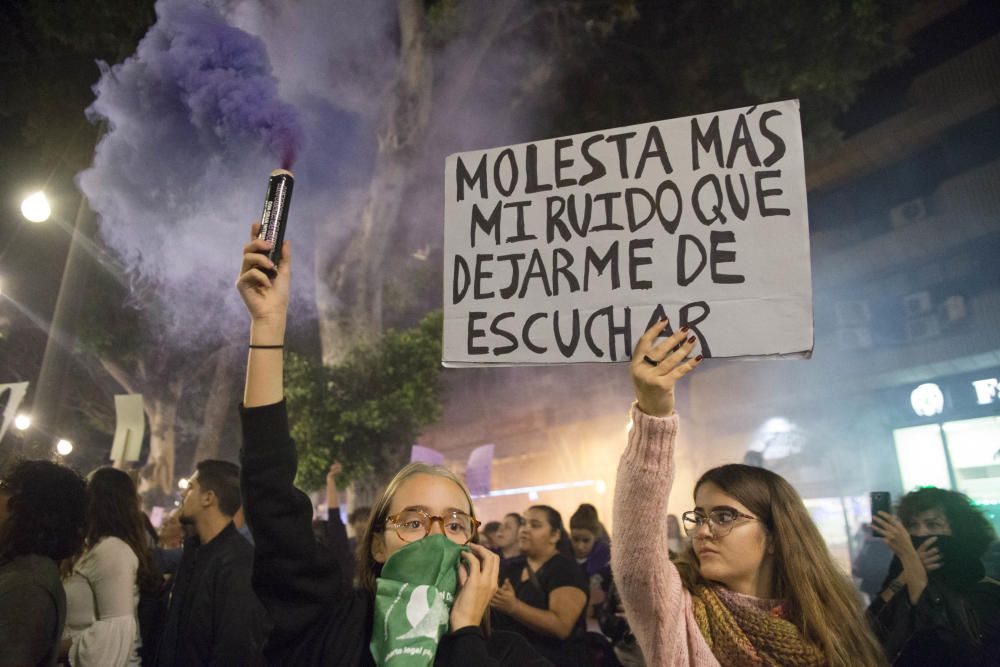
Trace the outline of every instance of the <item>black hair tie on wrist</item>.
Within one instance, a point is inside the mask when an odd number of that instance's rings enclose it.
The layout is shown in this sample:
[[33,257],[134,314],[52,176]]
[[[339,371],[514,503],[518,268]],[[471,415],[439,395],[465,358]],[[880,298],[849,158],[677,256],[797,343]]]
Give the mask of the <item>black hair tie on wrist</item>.
[[251,349],[281,349],[284,347],[283,344],[275,345],[264,345],[250,344],[249,347]]

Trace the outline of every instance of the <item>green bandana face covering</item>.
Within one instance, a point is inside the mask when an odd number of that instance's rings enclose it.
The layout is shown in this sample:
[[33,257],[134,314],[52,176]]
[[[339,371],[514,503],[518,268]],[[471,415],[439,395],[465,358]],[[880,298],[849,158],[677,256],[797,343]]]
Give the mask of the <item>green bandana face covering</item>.
[[433,664],[439,640],[448,631],[451,611],[458,583],[457,568],[461,552],[469,550],[438,534],[434,534],[403,547],[387,560],[377,581],[373,633],[370,649],[377,666],[389,665],[403,667],[424,667]]

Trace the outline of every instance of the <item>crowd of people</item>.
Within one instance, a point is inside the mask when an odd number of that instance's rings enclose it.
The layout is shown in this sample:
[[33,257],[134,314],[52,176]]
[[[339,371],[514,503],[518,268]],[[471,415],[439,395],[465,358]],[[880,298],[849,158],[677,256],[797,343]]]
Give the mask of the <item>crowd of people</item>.
[[311,498],[293,485],[298,465],[284,401],[282,351],[292,258],[286,245],[279,267],[270,263],[263,240],[245,247],[238,288],[251,316],[250,348],[243,405],[241,464],[200,460],[179,505],[155,530],[142,509],[133,476],[109,466],[82,477],[68,467],[48,461],[20,461],[0,477],[0,666],[235,665],[771,665],[775,666],[1000,665],[1000,583],[988,576],[982,558],[997,541],[992,526],[968,498],[954,491],[924,488],[903,496],[895,512],[874,516],[855,569],[860,588],[836,565],[798,493],[784,478],[761,467],[733,463],[707,470],[694,485],[692,509],[672,515],[668,506],[680,418],[674,409],[675,386],[701,363],[686,329],[664,336],[666,321],[653,326],[638,342],[629,368],[635,390],[628,441],[619,463],[610,534],[593,505],[581,504],[566,522],[557,509],[540,503],[484,524],[463,481],[447,468],[414,462],[399,470],[370,507],[357,507],[342,521],[335,461],[327,474],[326,518],[317,522]]

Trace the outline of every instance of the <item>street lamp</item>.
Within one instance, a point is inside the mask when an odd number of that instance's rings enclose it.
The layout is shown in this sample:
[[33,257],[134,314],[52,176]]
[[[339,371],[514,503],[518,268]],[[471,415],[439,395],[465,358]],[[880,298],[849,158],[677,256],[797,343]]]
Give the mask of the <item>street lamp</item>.
[[[54,219],[60,228],[66,228],[70,233],[70,243],[64,265],[40,368],[34,390],[32,409],[38,424],[53,432],[58,432],[60,420],[60,408],[67,370],[72,356],[65,342],[75,340],[77,321],[82,305],[88,267],[85,258],[88,250],[84,241],[90,242],[96,222],[94,214],[87,205],[86,199],[81,195],[72,227],[60,221],[58,216]],[[22,213],[27,220],[37,222],[48,220],[53,211],[43,192],[36,192],[22,202]],[[37,438],[31,447],[40,455],[52,445],[43,438]]]
[[64,457],[69,455],[73,450],[73,444],[68,440],[64,439],[60,439],[56,445],[56,450],[59,455]]
[[39,223],[47,221],[51,215],[51,207],[45,195],[42,191],[38,191],[25,198],[21,205],[21,211],[23,216],[29,221],[35,223]]
[[32,421],[30,416],[26,414],[22,413],[16,416],[14,420],[14,425],[17,430],[22,431],[26,430],[31,427]]

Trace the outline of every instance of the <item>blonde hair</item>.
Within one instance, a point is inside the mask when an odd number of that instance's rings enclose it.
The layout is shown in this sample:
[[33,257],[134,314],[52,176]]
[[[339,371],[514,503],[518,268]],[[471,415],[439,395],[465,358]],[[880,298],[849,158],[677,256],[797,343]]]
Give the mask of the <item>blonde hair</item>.
[[[475,510],[470,493],[461,479],[450,470],[442,466],[413,462],[403,467],[386,486],[379,498],[372,508],[363,534],[358,542],[356,575],[359,587],[375,596],[377,583],[383,564],[376,561],[372,554],[372,546],[376,535],[384,533],[386,523],[393,498],[401,485],[410,478],[417,475],[428,475],[446,479],[456,484],[462,491],[469,505],[469,515],[475,518]],[[478,534],[474,533],[472,541],[478,543]]]
[[[871,667],[885,665],[886,660],[882,650],[867,624],[860,597],[853,585],[832,559],[824,541],[797,492],[783,477],[765,469],[739,464],[729,464],[712,469],[703,474],[695,486],[695,496],[702,485],[709,482],[747,507],[766,528],[774,549],[774,596],[786,600],[788,618],[806,638],[822,650],[830,667]],[[705,583],[692,545],[675,562],[689,592],[699,583]]]

